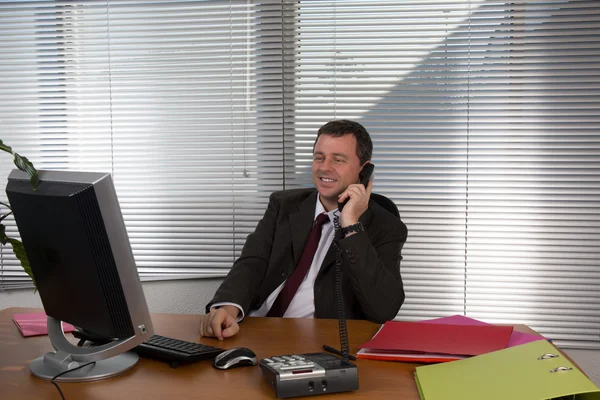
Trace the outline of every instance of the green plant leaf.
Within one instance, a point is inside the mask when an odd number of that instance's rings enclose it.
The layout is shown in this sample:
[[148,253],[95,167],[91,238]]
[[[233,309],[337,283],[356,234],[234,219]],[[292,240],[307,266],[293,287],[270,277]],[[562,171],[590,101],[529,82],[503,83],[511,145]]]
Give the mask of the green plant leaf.
[[37,189],[38,183],[39,185],[39,180],[37,171],[31,162],[25,157],[23,157],[16,153],[13,153],[14,158],[14,162],[17,167],[28,174],[31,184],[34,190]]
[[2,140],[0,140],[0,150],[7,152],[11,154],[13,154],[12,148],[11,147],[4,144]]
[[6,245],[8,242],[9,238],[6,236],[5,231],[6,227],[4,226],[6,225],[0,224],[0,242],[2,245]]
[[25,157],[23,157],[16,153],[14,153],[11,147],[6,145],[0,139],[0,150],[10,153],[13,157],[14,163],[18,169],[27,173],[29,177],[30,182],[35,191],[39,183],[39,179],[37,171],[32,163]]
[[31,270],[31,269],[23,244],[19,240],[11,238],[7,238],[9,243],[12,245],[13,251],[15,255],[20,262],[24,270],[28,274],[37,290],[37,286]]

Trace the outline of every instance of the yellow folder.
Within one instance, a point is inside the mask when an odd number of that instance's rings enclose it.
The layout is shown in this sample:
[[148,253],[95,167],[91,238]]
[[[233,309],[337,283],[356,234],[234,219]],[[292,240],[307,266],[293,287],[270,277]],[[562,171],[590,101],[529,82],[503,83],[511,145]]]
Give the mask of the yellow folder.
[[415,378],[422,400],[548,400],[552,399],[569,400],[600,400],[600,389],[550,343],[544,340],[529,343],[457,361],[419,367],[416,368]]

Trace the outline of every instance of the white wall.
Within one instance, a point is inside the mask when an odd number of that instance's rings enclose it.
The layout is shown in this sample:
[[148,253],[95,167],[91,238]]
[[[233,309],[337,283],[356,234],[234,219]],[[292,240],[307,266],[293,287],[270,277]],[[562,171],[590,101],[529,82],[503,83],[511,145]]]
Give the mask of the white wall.
[[[143,286],[147,301],[151,312],[162,313],[204,314],[204,307],[212,297],[220,284],[221,279],[205,279],[202,280],[168,281],[152,282],[144,282]],[[600,351],[569,349],[565,351],[583,370],[593,381],[596,385],[600,386]],[[12,290],[0,292],[0,309],[11,307],[43,307],[38,295],[33,293],[33,290]]]
[[[200,280],[187,280],[165,281],[143,282],[143,287],[150,311],[158,313],[203,314],[205,306],[212,298],[222,280],[223,279],[204,279]],[[11,307],[42,307],[41,301],[37,293],[31,290],[10,290],[0,292],[0,309]]]

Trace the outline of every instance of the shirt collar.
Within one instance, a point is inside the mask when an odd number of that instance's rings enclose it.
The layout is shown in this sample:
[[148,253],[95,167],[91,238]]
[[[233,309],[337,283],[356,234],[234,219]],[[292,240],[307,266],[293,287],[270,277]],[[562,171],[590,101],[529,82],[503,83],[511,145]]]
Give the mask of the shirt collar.
[[313,219],[313,221],[315,221],[318,215],[325,212],[328,214],[330,221],[334,221],[334,216],[337,215],[339,216],[339,210],[336,208],[328,212],[327,213],[319,198],[320,195],[317,192],[317,198],[316,202],[315,213]]

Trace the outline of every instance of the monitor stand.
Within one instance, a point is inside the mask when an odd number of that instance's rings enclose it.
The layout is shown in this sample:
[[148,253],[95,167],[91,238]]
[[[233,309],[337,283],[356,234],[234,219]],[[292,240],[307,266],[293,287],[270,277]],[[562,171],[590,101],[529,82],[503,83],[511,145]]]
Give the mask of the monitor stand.
[[[62,322],[48,316],[48,335],[52,344],[56,351],[47,353],[43,356],[37,358],[30,363],[30,370],[36,376],[42,379],[63,382],[78,382],[99,380],[108,378],[123,373],[135,365],[139,359],[138,355],[128,351],[140,343],[144,339],[133,337],[116,340],[100,346],[88,347],[79,347],[68,341],[62,329]],[[86,366],[71,372],[66,371],[85,365]],[[66,372],[63,376],[55,377],[64,372]]]

